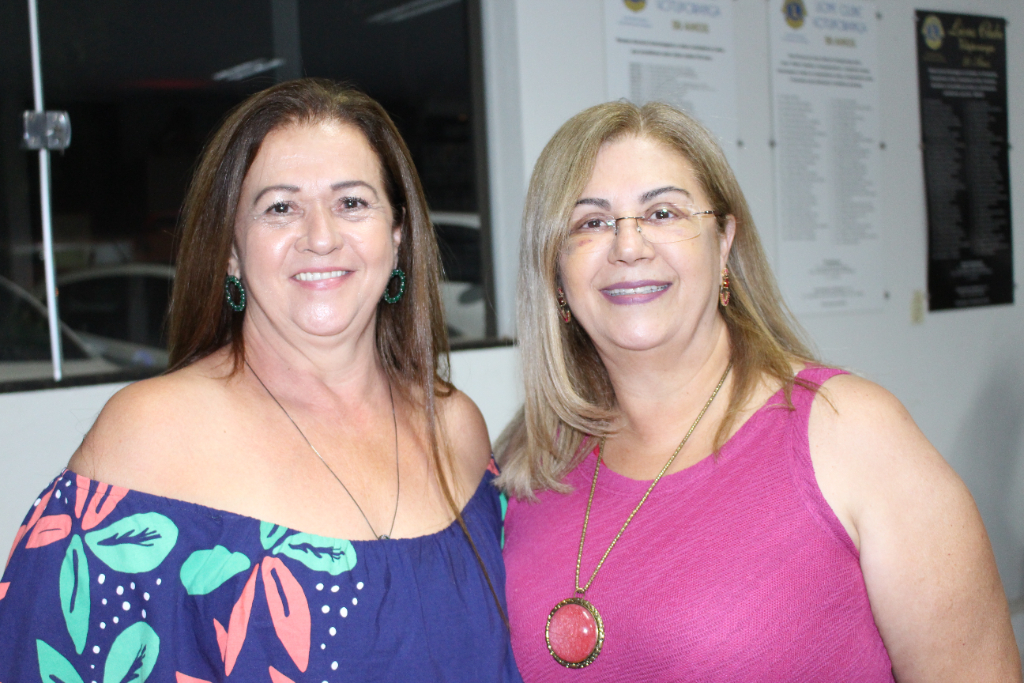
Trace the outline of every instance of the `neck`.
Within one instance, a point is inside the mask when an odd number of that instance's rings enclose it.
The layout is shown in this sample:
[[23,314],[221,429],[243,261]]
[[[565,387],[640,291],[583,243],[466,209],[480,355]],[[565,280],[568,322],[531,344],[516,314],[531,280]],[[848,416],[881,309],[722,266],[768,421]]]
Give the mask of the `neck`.
[[[724,321],[716,315],[713,329],[706,334],[694,337],[683,352],[673,348],[629,353],[613,357],[603,357],[616,396],[618,413],[618,433],[640,441],[656,443],[662,440],[668,431],[674,434],[678,425],[692,421],[720,380],[730,360],[729,336]],[[721,413],[728,402],[728,380],[710,413]]]
[[254,323],[247,319],[243,327],[246,360],[276,397],[291,404],[320,406],[325,409],[335,409],[346,404],[364,404],[368,397],[386,398],[387,382],[383,367],[376,352],[373,334],[373,325],[368,326],[368,330],[355,339],[328,342],[317,339],[294,341],[283,337],[267,326]]

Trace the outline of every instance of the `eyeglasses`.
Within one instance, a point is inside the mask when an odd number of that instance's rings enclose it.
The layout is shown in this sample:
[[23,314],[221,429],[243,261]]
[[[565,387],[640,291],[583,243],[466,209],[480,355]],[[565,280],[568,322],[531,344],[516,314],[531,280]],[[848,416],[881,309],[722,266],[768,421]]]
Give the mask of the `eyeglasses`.
[[608,249],[618,234],[618,222],[631,219],[635,221],[636,229],[646,241],[652,244],[663,244],[679,242],[693,239],[701,234],[700,217],[719,214],[713,210],[701,211],[691,211],[674,206],[662,204],[652,208],[642,216],[632,216],[614,217],[607,215],[589,214],[576,221],[572,226],[562,248],[565,253],[585,253]]

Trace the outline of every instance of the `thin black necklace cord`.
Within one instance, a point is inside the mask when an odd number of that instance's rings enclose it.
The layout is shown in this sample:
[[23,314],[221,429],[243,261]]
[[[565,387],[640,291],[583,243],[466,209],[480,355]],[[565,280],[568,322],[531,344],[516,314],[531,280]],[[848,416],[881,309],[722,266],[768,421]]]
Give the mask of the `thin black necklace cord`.
[[390,381],[388,381],[389,396],[391,404],[395,441],[396,479],[396,502],[391,525],[387,534],[378,534],[358,502],[347,487],[314,446],[281,403],[265,384],[246,359],[245,364],[265,391],[293,425],[306,443],[325,467],[332,475],[356,506],[376,539],[381,540],[386,540],[391,538],[397,514],[400,494],[400,475],[397,422],[393,393]]

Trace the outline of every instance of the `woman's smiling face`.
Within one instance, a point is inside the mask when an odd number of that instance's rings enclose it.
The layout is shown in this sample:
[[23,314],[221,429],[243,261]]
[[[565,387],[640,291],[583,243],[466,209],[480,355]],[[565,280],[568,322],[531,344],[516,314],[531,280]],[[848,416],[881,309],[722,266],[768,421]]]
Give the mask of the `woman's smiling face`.
[[[634,219],[619,220],[617,234],[602,249],[590,245],[574,250],[571,236],[559,257],[560,278],[574,317],[587,332],[603,356],[616,349],[643,350],[679,342],[683,344],[715,320],[721,276],[734,232],[734,218],[726,217],[726,230],[719,231],[715,216],[705,214],[689,217],[698,235],[670,243],[653,244],[645,238]],[[687,215],[712,209],[688,159],[659,141],[641,137],[628,137],[604,143],[597,156],[593,172],[570,217],[570,230],[577,229],[588,220],[601,217],[646,216],[675,209]]]
[[235,245],[228,272],[240,276],[247,290],[247,323],[260,325],[267,323],[281,335],[296,333],[324,337],[372,332],[376,308],[396,261],[401,234],[385,192],[380,161],[361,131],[351,125],[329,122],[293,125],[271,131],[264,140],[242,184],[235,224]]

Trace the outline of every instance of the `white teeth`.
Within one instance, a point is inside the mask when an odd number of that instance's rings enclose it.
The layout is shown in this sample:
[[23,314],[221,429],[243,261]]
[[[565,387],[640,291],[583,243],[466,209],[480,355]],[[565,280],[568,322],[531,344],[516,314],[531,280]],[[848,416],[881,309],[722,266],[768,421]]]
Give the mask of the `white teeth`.
[[664,290],[668,287],[668,285],[653,286],[648,286],[632,288],[614,289],[605,290],[610,296],[620,296],[642,294],[652,293]]
[[298,281],[317,281],[331,278],[340,277],[349,271],[337,270],[336,271],[322,272],[301,272],[294,276]]

